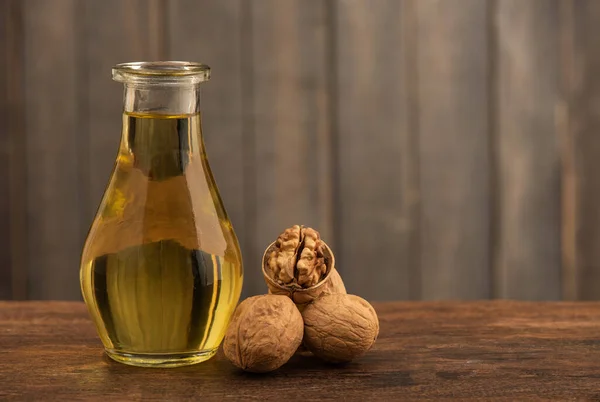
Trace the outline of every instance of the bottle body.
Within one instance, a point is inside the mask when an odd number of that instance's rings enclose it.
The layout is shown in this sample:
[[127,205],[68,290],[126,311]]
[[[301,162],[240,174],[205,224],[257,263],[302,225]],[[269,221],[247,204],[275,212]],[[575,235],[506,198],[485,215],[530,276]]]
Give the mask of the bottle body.
[[176,366],[195,363],[208,359],[216,352],[240,295],[243,277],[241,255],[237,239],[220,199],[204,150],[199,113],[177,115],[125,112],[123,118],[123,133],[116,164],[108,186],[87,239],[82,256],[81,281],[83,296],[109,357],[124,363],[147,366]]

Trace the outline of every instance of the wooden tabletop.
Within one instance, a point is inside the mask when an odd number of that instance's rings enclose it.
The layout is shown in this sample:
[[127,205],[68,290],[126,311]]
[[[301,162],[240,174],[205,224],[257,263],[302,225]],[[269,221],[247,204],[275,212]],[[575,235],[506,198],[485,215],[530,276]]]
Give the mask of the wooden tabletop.
[[373,350],[363,357],[345,366],[330,366],[312,357],[296,356],[280,370],[264,375],[244,373],[230,364],[220,352],[210,361],[193,366],[173,369],[136,368],[113,362],[106,357],[83,304],[74,302],[0,302],[0,399],[29,400],[231,400],[390,400],[425,398],[447,398],[524,400],[536,397],[561,399],[572,398],[600,399],[600,303],[539,303],[495,301],[491,302],[400,302],[375,304],[381,323],[380,337]]

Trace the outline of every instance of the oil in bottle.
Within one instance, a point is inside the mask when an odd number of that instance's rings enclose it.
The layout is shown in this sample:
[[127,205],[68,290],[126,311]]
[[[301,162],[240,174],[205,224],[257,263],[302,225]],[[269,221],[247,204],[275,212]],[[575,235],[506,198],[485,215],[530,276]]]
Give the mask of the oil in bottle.
[[199,362],[212,356],[223,338],[226,327],[241,292],[242,266],[238,243],[219,196],[205,153],[201,135],[200,114],[178,115],[124,113],[123,134],[115,167],[83,251],[81,275],[82,292],[108,354],[115,360],[135,365],[174,366]]

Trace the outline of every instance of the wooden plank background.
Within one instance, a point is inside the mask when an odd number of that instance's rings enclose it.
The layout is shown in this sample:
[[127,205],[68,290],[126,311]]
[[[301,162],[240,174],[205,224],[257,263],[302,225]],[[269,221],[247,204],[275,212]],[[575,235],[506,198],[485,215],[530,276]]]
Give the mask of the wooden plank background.
[[559,65],[558,52],[558,2],[554,0],[535,0],[523,2],[516,0],[498,1],[492,22],[497,26],[495,46],[494,116],[495,126],[494,141],[497,181],[497,246],[494,263],[496,278],[494,289],[496,297],[527,299],[561,298],[560,274],[561,255],[560,234],[560,165],[559,140],[555,115],[560,99],[558,76]]
[[597,50],[600,45],[600,3],[593,0],[576,1],[570,0],[560,5],[565,28],[562,33],[561,62],[562,85],[564,96],[564,102],[561,106],[561,121],[564,168],[564,181],[569,186],[563,189],[566,207],[563,209],[570,236],[566,236],[564,243],[568,242],[567,253],[564,258],[567,277],[572,277],[566,290],[571,299],[597,300],[600,293],[600,248],[597,244],[600,240],[600,183],[597,179],[600,149],[600,77],[600,54]]
[[417,102],[421,214],[420,229],[422,290],[424,298],[489,298],[489,269],[481,268],[489,265],[489,196],[488,107],[488,34],[487,19],[489,3],[476,0],[444,1],[426,0],[416,2],[417,37],[416,54],[418,81]]
[[[349,292],[361,294],[369,298],[381,298],[385,293],[403,299],[416,299],[420,297],[417,266],[413,266],[418,256],[413,248],[418,240],[417,219],[417,156],[416,137],[411,130],[411,109],[414,105],[409,89],[414,73],[409,46],[416,22],[410,20],[414,12],[409,3],[387,0],[374,9],[365,1],[348,1],[333,3],[330,12],[332,18],[333,74],[332,98],[335,124],[332,128],[335,139],[334,170],[337,183],[334,188],[337,226],[337,262]],[[357,57],[356,49],[360,49],[364,57]]]
[[246,273],[244,295],[265,292],[259,269],[263,249],[286,227],[298,222],[317,228],[333,248],[348,290],[373,300],[517,298],[543,300],[600,299],[600,177],[600,56],[600,4],[594,0],[209,0],[89,0],[1,0],[0,15],[0,299],[79,299],[79,254],[114,161],[120,133],[121,85],[110,81],[110,66],[123,61],[159,59],[199,60],[213,67],[213,79],[204,86],[202,111],[206,145],[213,170],[242,246]]

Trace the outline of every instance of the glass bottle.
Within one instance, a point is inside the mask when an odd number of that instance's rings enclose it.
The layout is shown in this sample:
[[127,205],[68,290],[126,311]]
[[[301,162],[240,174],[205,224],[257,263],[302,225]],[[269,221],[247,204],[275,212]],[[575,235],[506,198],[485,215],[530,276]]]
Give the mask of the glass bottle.
[[207,160],[202,137],[199,96],[199,84],[209,78],[209,66],[196,63],[180,62],[140,62],[120,64],[113,68],[113,79],[125,85],[122,137],[114,169],[83,249],[80,277],[83,296],[108,355],[114,360],[131,365],[170,367],[198,363],[215,355],[240,295],[243,277],[241,255],[237,239],[222,203]]

